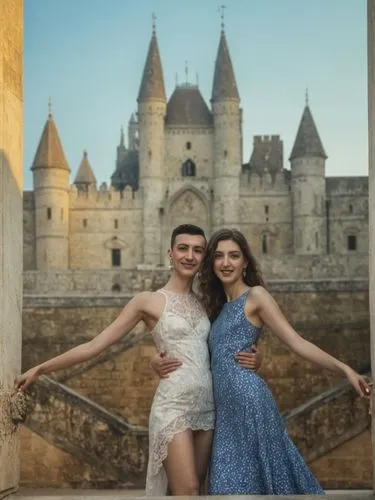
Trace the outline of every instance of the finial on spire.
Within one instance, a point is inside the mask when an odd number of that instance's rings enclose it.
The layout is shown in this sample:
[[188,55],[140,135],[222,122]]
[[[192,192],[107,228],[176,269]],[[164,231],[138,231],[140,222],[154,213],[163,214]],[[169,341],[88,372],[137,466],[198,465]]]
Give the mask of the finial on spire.
[[48,100],[48,114],[50,118],[52,115],[52,102],[51,95]]
[[218,12],[220,12],[221,24],[221,29],[222,33],[224,33],[225,27],[224,17],[224,12],[227,7],[227,6],[223,4],[218,7]]
[[186,59],[185,64],[185,70],[186,80],[186,84],[187,86],[189,82],[188,79],[188,62]]
[[305,93],[305,105],[308,106],[309,104],[309,99],[308,88],[306,88]]
[[152,14],[152,34],[155,35],[156,35],[156,19],[157,19],[154,11]]

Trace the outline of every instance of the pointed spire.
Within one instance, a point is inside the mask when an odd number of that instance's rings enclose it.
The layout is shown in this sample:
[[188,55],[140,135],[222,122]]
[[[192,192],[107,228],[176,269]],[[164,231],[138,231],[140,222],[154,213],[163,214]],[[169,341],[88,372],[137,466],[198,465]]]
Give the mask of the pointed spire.
[[225,34],[222,24],[222,29],[220,39],[215,66],[214,77],[211,101],[217,101],[231,99],[235,99],[239,100],[239,95],[236,82]]
[[51,99],[49,99],[48,112],[48,118],[44,127],[39,143],[31,169],[32,170],[45,167],[54,168],[59,168],[70,171],[63,149],[55,123],[52,116],[52,108]]
[[153,13],[153,21],[152,36],[149,47],[139,92],[138,98],[138,102],[142,102],[150,100],[161,100],[166,101],[163,73],[156,34],[155,19],[156,19]]
[[124,127],[122,126],[121,125],[120,141],[120,146],[125,147],[124,132]]
[[74,183],[79,188],[86,189],[90,185],[96,185],[97,182],[91,166],[88,159],[88,155],[86,149],[83,153],[83,157],[75,178]]
[[308,94],[306,94],[306,104],[304,109],[290,157],[290,161],[296,158],[311,157],[320,157],[326,159],[327,157],[324,149],[316,126],[308,103]]

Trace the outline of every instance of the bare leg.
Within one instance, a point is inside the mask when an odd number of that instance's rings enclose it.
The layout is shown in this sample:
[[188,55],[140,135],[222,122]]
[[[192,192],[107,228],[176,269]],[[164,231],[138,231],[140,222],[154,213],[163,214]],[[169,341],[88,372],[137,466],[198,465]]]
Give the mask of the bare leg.
[[[195,464],[200,487],[201,491],[204,486],[206,478],[209,460],[211,452],[212,439],[213,435],[213,430],[207,431],[202,430],[194,432],[194,448]],[[203,491],[200,492],[203,494]]]
[[195,462],[197,473],[199,480],[201,485],[204,481],[206,476],[211,450],[213,431],[212,430],[208,431],[196,431],[194,434],[194,446]]
[[199,495],[199,481],[195,464],[194,445],[193,432],[189,429],[186,431],[176,434],[168,446],[168,455],[163,464],[168,480],[169,488],[171,492],[172,496],[184,495],[193,496]]

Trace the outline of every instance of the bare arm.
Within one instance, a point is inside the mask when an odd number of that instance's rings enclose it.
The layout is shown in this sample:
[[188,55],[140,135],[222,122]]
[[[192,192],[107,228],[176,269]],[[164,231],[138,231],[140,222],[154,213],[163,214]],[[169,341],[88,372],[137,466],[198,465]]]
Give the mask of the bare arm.
[[117,318],[106,328],[98,335],[88,342],[82,344],[31,369],[16,379],[15,390],[24,390],[35,381],[41,375],[64,369],[83,362],[92,359],[118,340],[125,334],[135,327],[137,323],[144,318],[146,301],[150,299],[150,292],[145,292],[134,297],[123,309]]
[[265,288],[258,286],[253,288],[252,293],[252,298],[255,302],[258,314],[263,323],[271,328],[272,331],[295,353],[301,357],[330,371],[347,377],[360,396],[368,395],[370,391],[369,387],[364,379],[354,372],[349,366],[330,355],[315,345],[301,337],[293,328],[286,319],[276,302]]

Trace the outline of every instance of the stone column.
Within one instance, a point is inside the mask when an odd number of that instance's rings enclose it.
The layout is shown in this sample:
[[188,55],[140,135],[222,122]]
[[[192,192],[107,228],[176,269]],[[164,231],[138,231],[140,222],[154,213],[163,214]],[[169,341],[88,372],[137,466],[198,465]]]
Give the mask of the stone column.
[[[367,21],[368,25],[368,119],[369,141],[369,293],[370,303],[371,355],[372,379],[375,380],[375,0],[368,0],[368,17]],[[375,491],[375,387],[373,387],[372,398],[372,433],[373,455],[373,488]]]
[[22,111],[22,64],[23,20],[23,0],[0,0],[0,207],[0,498],[18,487],[19,475],[19,453],[16,429],[12,424],[10,413],[10,397],[15,376],[20,371],[21,349],[22,279],[22,126],[23,122]]

